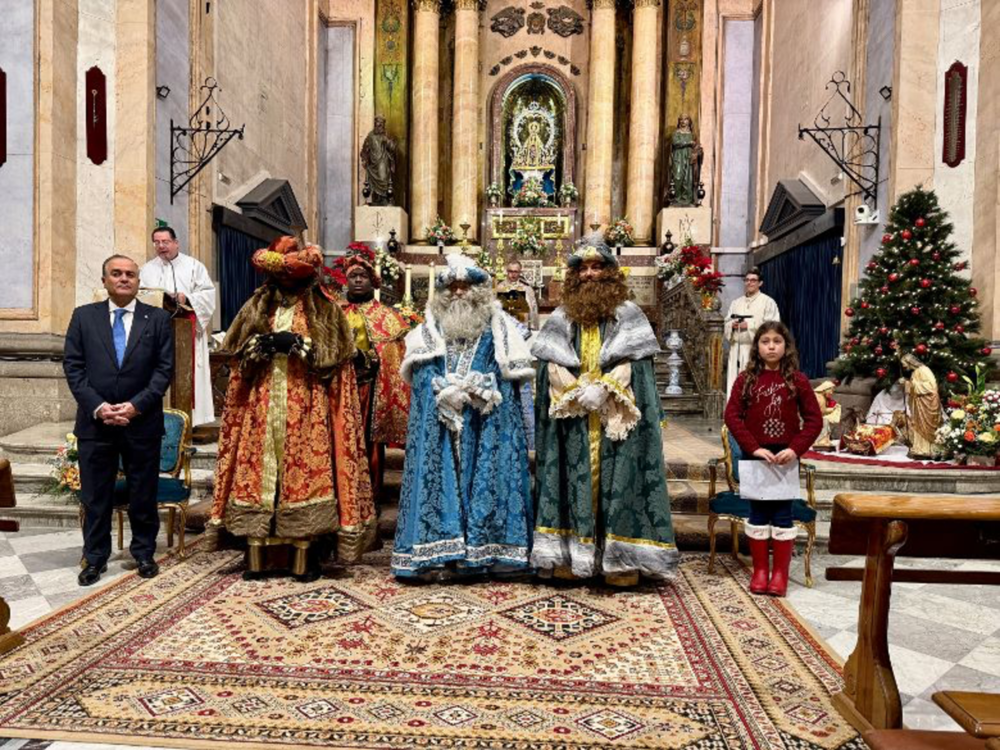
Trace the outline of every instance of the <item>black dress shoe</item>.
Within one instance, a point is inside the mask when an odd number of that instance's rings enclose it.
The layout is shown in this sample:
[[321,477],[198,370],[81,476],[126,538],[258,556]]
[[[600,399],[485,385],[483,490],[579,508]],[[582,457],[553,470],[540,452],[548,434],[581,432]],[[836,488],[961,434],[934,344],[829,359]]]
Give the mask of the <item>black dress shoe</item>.
[[102,564],[99,566],[88,563],[78,576],[78,582],[80,586],[91,586],[100,580],[101,574],[107,571],[107,564]]
[[139,577],[146,579],[152,578],[158,575],[159,569],[158,565],[154,560],[150,559],[148,560],[138,561],[138,568],[137,568]]

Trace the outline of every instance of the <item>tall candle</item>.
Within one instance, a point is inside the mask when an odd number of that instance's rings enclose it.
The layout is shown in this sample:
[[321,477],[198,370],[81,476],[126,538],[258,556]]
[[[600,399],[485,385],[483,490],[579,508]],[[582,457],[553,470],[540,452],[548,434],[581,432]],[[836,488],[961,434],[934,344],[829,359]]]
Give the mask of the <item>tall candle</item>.
[[405,267],[404,286],[404,299],[408,300],[411,299],[411,267],[408,263]]
[[435,264],[432,262],[429,267],[429,279],[428,298],[428,302],[432,301],[434,297],[435,273]]
[[[374,298],[376,301],[380,301],[380,289],[375,287],[374,294]],[[381,275],[381,264],[379,261],[376,265],[376,275],[379,276]]]

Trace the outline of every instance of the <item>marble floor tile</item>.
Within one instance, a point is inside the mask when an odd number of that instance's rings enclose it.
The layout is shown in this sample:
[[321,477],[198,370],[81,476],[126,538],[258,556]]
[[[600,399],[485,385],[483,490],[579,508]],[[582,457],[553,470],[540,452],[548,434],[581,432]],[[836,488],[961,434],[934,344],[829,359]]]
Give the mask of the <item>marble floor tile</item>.
[[34,573],[63,568],[70,568],[78,565],[82,557],[82,546],[78,545],[72,548],[30,553],[24,553],[19,556],[29,573]]
[[954,667],[953,663],[946,660],[919,653],[910,649],[890,643],[889,648],[890,657],[898,688],[900,692],[916,696],[920,695]]
[[1000,620],[995,609],[988,607],[947,597],[928,589],[920,592],[905,591],[894,594],[891,606],[892,611],[911,615],[956,628],[989,636],[1000,629]]
[[4,557],[17,554],[13,548],[4,536],[3,534],[0,534],[0,557]]
[[939,707],[930,700],[918,697],[903,704],[903,721],[906,728],[917,730],[942,731],[962,731],[961,727]]
[[994,675],[1000,678],[1000,637],[992,636],[980,642],[977,647],[957,662],[961,665],[976,670]]
[[[953,663],[958,663],[978,646],[983,638],[981,634],[930,621],[923,614],[916,616],[890,608],[888,632],[889,643],[904,645],[910,650],[949,661]],[[851,630],[857,630],[856,624]]]
[[0,578],[0,596],[4,597],[9,603],[22,599],[37,595],[40,593],[30,575],[24,574]]
[[51,610],[51,605],[44,596],[37,595],[9,603],[11,611],[10,628],[15,630],[23,627],[48,614]]
[[818,590],[801,587],[790,589],[787,599],[797,613],[809,621],[825,627],[840,629],[845,629],[857,625],[857,605],[848,599]]
[[[992,585],[950,585],[947,595],[949,598],[956,599],[976,604],[996,610],[1000,610],[1000,586]],[[1000,612],[996,616],[1000,619]]]
[[858,636],[857,633],[849,630],[843,630],[826,640],[829,647],[840,657],[841,661],[845,661],[853,651],[856,645]]
[[920,697],[930,700],[934,692],[945,690],[1000,693],[1000,676],[994,675],[962,665],[956,665],[938,678],[933,684],[928,687]]
[[1000,561],[994,560],[969,560],[962,563],[955,569],[965,571],[995,571],[1000,572]]
[[71,567],[64,567],[31,574],[32,578],[42,595],[47,597],[69,591],[77,591],[80,587],[78,581],[79,568]]
[[14,535],[9,535],[8,540],[18,555],[35,553],[53,550],[79,549],[81,545],[81,532],[77,529],[68,530],[60,529],[52,533],[26,536]]
[[0,578],[23,575],[28,573],[27,569],[20,558],[14,554],[9,556],[0,557]]

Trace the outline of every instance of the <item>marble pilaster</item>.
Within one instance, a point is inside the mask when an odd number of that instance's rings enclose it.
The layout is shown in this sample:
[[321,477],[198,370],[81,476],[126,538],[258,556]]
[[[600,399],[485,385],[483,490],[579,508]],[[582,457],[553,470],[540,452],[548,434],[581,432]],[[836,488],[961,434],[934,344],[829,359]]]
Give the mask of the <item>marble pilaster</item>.
[[636,0],[633,17],[632,74],[626,213],[635,228],[636,242],[640,245],[650,240],[653,227],[655,162],[658,151],[659,71],[660,52],[658,42],[660,25],[658,21],[660,0]]
[[411,235],[414,239],[425,238],[428,227],[435,221],[438,198],[438,97],[440,0],[415,0],[414,11],[412,99],[411,223]]
[[590,40],[590,77],[588,89],[588,113],[585,178],[585,225],[599,224],[605,227],[610,223],[613,144],[615,51],[615,30],[616,12],[614,0],[594,0],[591,17]]
[[455,44],[453,112],[452,123],[452,175],[451,226],[457,230],[463,224],[470,224],[468,239],[474,240],[479,223],[476,219],[477,200],[479,192],[477,183],[478,165],[478,116],[479,72],[478,68],[479,52],[479,0],[457,0],[455,11]]
[[978,91],[969,91],[970,98],[978,95],[976,116],[978,124],[975,130],[975,172],[973,237],[971,266],[973,285],[980,290],[980,311],[983,324],[983,335],[995,342],[1000,338],[1000,263],[997,256],[1000,248],[1000,137],[995,124],[1000,121],[1000,47],[995,34],[988,36],[985,30],[998,28],[1000,21],[1000,3],[982,2],[980,27],[983,31],[980,45]]

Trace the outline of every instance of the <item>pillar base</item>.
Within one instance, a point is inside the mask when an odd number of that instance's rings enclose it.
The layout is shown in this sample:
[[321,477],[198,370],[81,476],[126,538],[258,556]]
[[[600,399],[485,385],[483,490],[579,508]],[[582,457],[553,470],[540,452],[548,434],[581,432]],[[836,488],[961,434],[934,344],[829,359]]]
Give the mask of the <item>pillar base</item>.
[[390,230],[396,230],[396,239],[401,246],[406,245],[409,239],[409,222],[407,213],[403,208],[396,206],[375,206],[361,205],[356,207],[354,237],[355,241],[382,243],[387,243],[390,238]]
[[657,217],[656,226],[657,245],[662,245],[665,239],[665,235],[668,230],[672,233],[672,243],[679,248],[690,239],[692,243],[702,245],[712,245],[712,212],[709,206],[703,205],[699,207],[692,207],[672,206],[661,209]]

